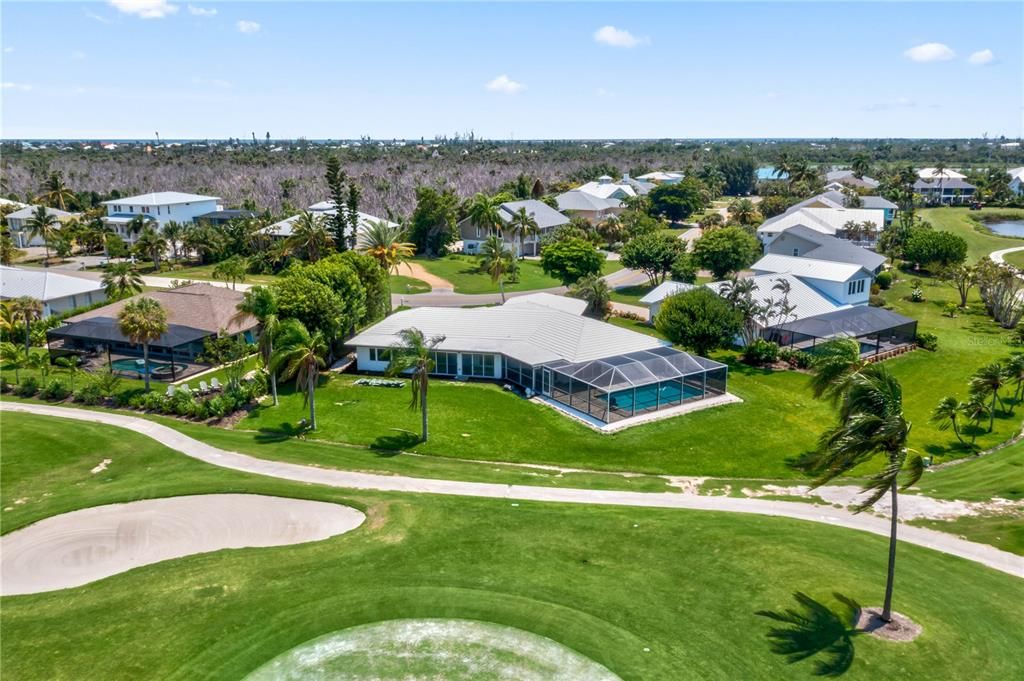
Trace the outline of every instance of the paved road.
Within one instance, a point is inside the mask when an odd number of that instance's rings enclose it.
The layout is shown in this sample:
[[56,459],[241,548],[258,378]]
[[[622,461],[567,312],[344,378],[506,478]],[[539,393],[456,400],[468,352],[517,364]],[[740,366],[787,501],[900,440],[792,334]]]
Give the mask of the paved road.
[[[337,470],[266,460],[213,447],[160,424],[129,415],[39,404],[0,402],[0,412],[21,412],[93,422],[124,428],[147,436],[190,457],[224,468],[282,479],[343,488],[414,493],[425,493],[531,501],[683,509],[747,513],[790,518],[821,523],[888,536],[888,520],[866,514],[857,515],[830,507],[782,501],[675,493],[649,493],[541,487],[414,478]],[[966,541],[949,534],[912,526],[900,526],[900,540],[970,560],[1024,579],[1024,558],[989,546]]]
[[1024,245],[1019,247],[1014,247],[995,251],[990,254],[990,259],[997,264],[1005,262],[1005,255],[1015,252],[1024,251]]

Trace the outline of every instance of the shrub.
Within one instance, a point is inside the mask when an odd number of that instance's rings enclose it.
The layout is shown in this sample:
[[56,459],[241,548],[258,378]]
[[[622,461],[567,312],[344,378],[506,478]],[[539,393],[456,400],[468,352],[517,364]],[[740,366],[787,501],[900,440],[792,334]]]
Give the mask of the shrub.
[[38,392],[39,386],[38,381],[34,378],[28,377],[21,381],[16,391],[17,396],[26,397],[32,397]]
[[883,290],[887,290],[892,286],[893,278],[891,272],[887,271],[883,271],[876,276],[875,283]]
[[7,393],[12,390],[12,386],[5,377],[0,377],[0,393]]
[[774,363],[779,357],[779,347],[777,343],[761,338],[756,338],[754,342],[746,346],[743,351],[743,360],[748,363],[754,365],[762,365]]
[[53,379],[44,386],[40,392],[42,398],[47,400],[58,401],[66,399],[70,393],[69,389],[59,379]]
[[919,286],[912,289],[910,298],[912,302],[918,303],[923,302],[925,298],[923,289]]
[[869,305],[875,307],[889,308],[886,300],[883,296],[879,295],[870,295],[869,298]]
[[938,347],[938,337],[936,334],[929,332],[918,332],[916,340],[919,347],[929,351],[936,351]]
[[75,402],[81,403],[87,405],[95,405],[99,404],[103,401],[104,397],[99,386],[94,383],[90,383],[75,392],[73,398]]
[[729,345],[740,330],[742,322],[740,315],[729,303],[706,287],[700,287],[670,296],[663,302],[655,320],[655,326],[662,334],[674,343],[683,345],[703,355],[716,348]]
[[781,348],[779,351],[779,358],[794,368],[805,369],[810,367],[812,362],[812,356],[808,353],[790,348]]
[[947,302],[944,306],[943,311],[945,316],[947,316],[951,318],[955,318],[959,309],[958,305],[954,302]]

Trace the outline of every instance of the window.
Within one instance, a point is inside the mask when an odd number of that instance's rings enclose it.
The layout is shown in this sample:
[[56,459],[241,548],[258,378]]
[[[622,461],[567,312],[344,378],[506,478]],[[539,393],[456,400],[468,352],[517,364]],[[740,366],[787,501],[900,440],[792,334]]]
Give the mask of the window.
[[469,376],[488,377],[494,377],[494,356],[487,354],[465,353],[462,356],[462,373]]
[[370,360],[376,362],[390,362],[391,349],[383,348],[370,348],[369,351]]
[[793,248],[792,254],[794,257],[798,257],[799,255],[799,249],[797,248]]
[[865,279],[861,279],[849,282],[848,287],[848,295],[853,295],[863,293],[865,289]]
[[433,373],[445,375],[456,375],[458,372],[458,357],[457,353],[441,352],[432,352],[431,356],[434,361],[434,366]]

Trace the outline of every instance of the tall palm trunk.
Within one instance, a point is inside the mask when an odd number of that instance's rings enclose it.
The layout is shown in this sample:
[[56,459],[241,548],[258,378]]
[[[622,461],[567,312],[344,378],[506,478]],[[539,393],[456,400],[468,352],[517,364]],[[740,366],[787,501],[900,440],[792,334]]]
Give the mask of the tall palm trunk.
[[278,397],[276,379],[276,373],[270,366],[270,360],[273,356],[273,345],[272,340],[268,340],[266,363],[270,377],[271,390],[274,407],[279,405]]
[[428,418],[427,395],[427,380],[425,376],[421,380],[420,394],[421,410],[421,441],[425,443],[428,439]]
[[310,430],[315,431],[317,427],[316,423],[315,408],[315,388],[317,380],[317,375],[314,371],[308,383],[308,397],[310,413]]
[[144,363],[144,373],[145,389],[148,393],[150,389],[149,355],[149,347],[148,343],[143,343]]
[[31,322],[30,318],[26,313],[25,320],[25,343],[26,361],[30,353],[31,345],[31,339],[30,326]]
[[506,303],[504,288],[504,282],[503,277],[499,279],[499,288],[502,304]]
[[994,426],[994,418],[996,401],[998,397],[998,391],[993,389],[992,401],[990,411],[990,424],[988,432],[992,433]]
[[898,520],[897,507],[897,482],[895,478],[891,484],[891,508],[890,541],[887,574],[887,581],[883,609],[881,617],[885,622],[890,622],[892,618],[892,597],[894,584]]
[[952,426],[954,433],[961,444],[966,444],[966,443],[961,435],[955,413],[951,417]]

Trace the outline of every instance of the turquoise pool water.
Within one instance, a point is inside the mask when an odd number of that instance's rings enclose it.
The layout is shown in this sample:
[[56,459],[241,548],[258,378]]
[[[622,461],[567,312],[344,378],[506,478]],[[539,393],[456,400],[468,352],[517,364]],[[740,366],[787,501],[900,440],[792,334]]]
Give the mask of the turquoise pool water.
[[[142,360],[123,358],[111,361],[112,370],[121,371],[144,373],[144,364]],[[156,362],[151,359],[149,367],[151,374],[157,376],[172,375],[171,364],[166,362]],[[181,372],[187,369],[187,365],[176,363],[173,368],[177,372]]]

